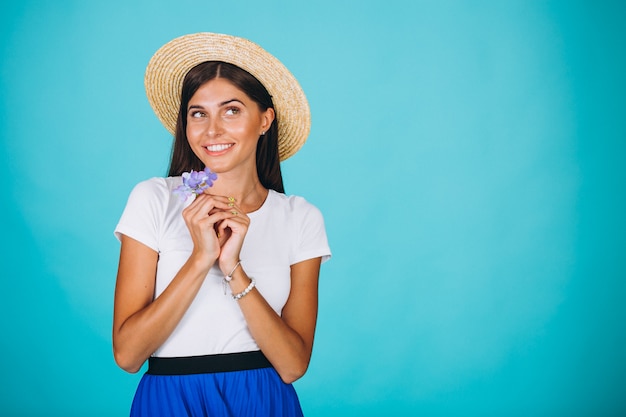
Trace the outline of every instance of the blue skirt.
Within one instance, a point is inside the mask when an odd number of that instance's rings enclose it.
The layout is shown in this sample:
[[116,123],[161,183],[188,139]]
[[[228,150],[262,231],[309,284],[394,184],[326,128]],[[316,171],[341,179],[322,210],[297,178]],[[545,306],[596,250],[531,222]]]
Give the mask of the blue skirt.
[[273,367],[263,367],[256,369],[232,370],[224,372],[190,373],[179,375],[169,371],[156,374],[150,370],[143,376],[137,389],[131,410],[131,417],[139,417],[148,416],[153,417],[170,416],[175,417],[194,416],[219,417],[223,416],[234,417],[254,416],[259,417],[302,416],[302,412],[296,392],[292,385],[283,382]]

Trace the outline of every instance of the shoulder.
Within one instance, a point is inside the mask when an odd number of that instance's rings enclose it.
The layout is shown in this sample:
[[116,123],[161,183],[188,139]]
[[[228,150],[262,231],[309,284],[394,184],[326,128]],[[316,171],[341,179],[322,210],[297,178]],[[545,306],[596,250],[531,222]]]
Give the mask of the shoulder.
[[288,196],[280,193],[273,192],[271,196],[273,201],[272,207],[278,212],[282,219],[288,219],[284,223],[293,237],[290,259],[291,265],[308,259],[317,257],[321,257],[323,262],[330,258],[330,254],[323,216],[320,210],[314,205],[301,196],[292,195]]
[[131,194],[147,197],[153,196],[158,197],[164,197],[168,196],[172,193],[173,189],[180,185],[181,180],[180,177],[155,177],[139,182],[132,190]]
[[269,198],[272,198],[272,206],[276,208],[290,212],[294,214],[299,214],[311,212],[319,212],[316,206],[315,206],[303,197],[295,195],[287,195],[270,190]]
[[315,222],[314,223],[323,222],[323,217],[321,212],[318,208],[303,197],[295,195],[287,195],[270,190],[271,206],[274,211],[280,213],[286,217],[291,219],[297,223]]
[[156,213],[161,213],[169,210],[174,209],[183,204],[177,196],[173,194],[173,190],[182,183],[181,177],[154,177],[149,179],[142,181],[135,185],[128,198],[127,208],[141,212],[150,211]]
[[124,234],[133,238],[158,251],[159,245],[159,237],[170,206],[172,206],[172,191],[181,180],[180,177],[166,178],[155,177],[140,182],[134,186],[128,198],[127,203],[115,231],[116,237]]

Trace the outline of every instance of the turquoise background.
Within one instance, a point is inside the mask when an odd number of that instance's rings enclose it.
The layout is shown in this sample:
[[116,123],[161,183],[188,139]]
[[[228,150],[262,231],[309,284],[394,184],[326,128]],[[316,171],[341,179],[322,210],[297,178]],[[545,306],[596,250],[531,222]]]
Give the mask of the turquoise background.
[[296,385],[307,416],[626,416],[626,169],[626,3],[618,1],[234,1],[8,1],[0,4],[0,172],[2,180],[0,343],[0,413],[4,416],[126,416],[140,375],[128,375],[113,364],[110,337],[113,294],[119,246],[112,233],[132,187],[139,181],[166,173],[171,139],[149,108],[143,88],[143,72],[150,57],[162,44],[182,34],[200,31],[222,32],[250,38],[280,58],[299,79],[310,100],[314,125],[307,145],[283,166],[288,193],[304,195],[324,211],[334,258],[322,268],[319,327],[310,370]]

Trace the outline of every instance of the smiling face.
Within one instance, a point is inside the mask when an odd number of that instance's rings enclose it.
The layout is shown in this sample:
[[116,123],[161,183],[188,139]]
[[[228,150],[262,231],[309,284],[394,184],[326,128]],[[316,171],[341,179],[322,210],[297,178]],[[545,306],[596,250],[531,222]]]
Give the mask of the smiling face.
[[188,142],[195,155],[207,166],[217,173],[236,171],[241,175],[252,171],[256,176],[256,148],[260,135],[268,129],[274,119],[274,111],[270,108],[262,112],[257,103],[251,99],[248,95],[224,78],[215,78],[200,86],[190,99],[187,108],[186,133]]

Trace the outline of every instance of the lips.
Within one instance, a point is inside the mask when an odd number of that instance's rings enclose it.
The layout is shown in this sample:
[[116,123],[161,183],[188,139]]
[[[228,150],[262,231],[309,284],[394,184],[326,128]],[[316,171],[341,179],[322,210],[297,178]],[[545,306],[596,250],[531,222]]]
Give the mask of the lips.
[[210,152],[221,152],[226,150],[233,146],[233,144],[213,144],[215,145],[210,145],[206,146],[206,149]]

